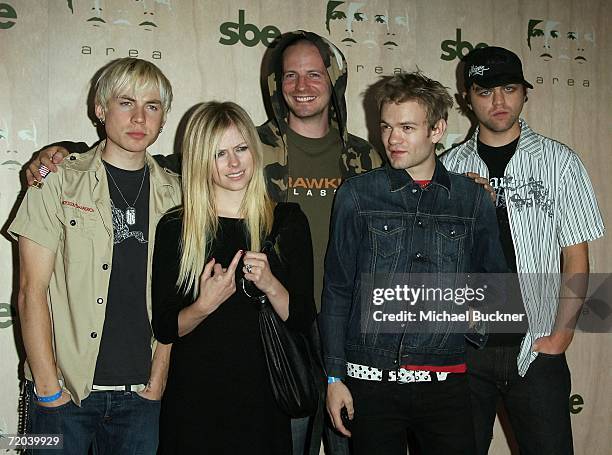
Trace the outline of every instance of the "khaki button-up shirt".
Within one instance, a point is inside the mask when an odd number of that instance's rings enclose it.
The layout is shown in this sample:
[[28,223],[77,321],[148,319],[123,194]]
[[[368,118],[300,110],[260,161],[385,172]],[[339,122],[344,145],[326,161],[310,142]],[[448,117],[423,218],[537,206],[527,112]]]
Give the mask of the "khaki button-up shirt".
[[[107,306],[96,303],[101,299],[106,302],[111,271],[113,251],[113,227],[108,182],[101,156],[105,141],[83,154],[73,154],[66,158],[56,173],[48,174],[41,189],[30,187],[8,231],[13,237],[24,236],[55,253],[54,270],[49,284],[48,301],[52,319],[54,352],[59,375],[77,405],[88,396],[91,391]],[[181,202],[180,182],[177,175],[162,168],[147,154],[146,160],[150,173],[147,291],[146,301],[148,314],[151,320],[151,264],[157,223],[164,213]],[[33,380],[32,374],[26,363],[26,378]]]

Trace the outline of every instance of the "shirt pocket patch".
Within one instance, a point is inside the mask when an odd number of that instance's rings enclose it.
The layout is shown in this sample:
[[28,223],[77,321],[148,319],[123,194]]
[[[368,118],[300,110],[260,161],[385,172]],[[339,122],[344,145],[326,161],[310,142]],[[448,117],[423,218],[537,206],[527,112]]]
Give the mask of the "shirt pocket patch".
[[437,219],[436,222],[436,233],[440,236],[445,240],[453,241],[457,241],[462,239],[467,236],[468,232],[466,222],[462,220],[441,220]]
[[386,258],[398,253],[404,249],[403,235],[406,229],[402,217],[375,216],[369,219],[369,229],[372,241],[372,246],[375,254]]
[[435,236],[438,271],[446,273],[458,273],[461,269],[461,264],[466,241],[469,234],[469,227],[466,221],[459,219],[436,219],[436,234]]
[[63,253],[66,261],[70,263],[82,262],[86,257],[91,256],[90,252],[94,247],[94,242],[97,220],[90,214],[84,215],[75,211],[66,211],[64,220],[62,221],[64,225],[64,242]]

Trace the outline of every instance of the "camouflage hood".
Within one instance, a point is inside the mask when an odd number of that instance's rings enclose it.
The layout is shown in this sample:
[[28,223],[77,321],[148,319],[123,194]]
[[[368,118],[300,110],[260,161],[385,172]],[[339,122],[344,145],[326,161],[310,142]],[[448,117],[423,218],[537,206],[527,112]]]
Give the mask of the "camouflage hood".
[[282,54],[286,47],[298,40],[308,40],[316,46],[323,59],[332,87],[332,94],[330,102],[330,123],[340,132],[343,149],[339,157],[343,179],[364,172],[380,165],[380,157],[367,141],[348,133],[346,126],[347,121],[345,93],[347,85],[348,75],[346,60],[341,52],[335,45],[315,33],[299,30],[281,35],[268,50],[263,62],[262,79],[264,101],[270,120],[258,128],[259,135],[264,145],[264,158],[268,180],[268,187],[274,199],[285,200],[287,187],[287,142],[286,133],[288,126],[288,109],[282,96]]

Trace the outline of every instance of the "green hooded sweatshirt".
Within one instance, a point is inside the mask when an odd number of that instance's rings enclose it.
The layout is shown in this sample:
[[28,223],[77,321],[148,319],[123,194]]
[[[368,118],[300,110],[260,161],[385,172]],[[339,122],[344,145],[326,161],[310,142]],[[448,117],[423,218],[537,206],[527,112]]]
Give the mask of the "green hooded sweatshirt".
[[343,180],[351,176],[359,174],[380,166],[382,162],[381,157],[366,140],[348,133],[346,126],[347,120],[345,94],[348,77],[348,70],[345,58],[339,49],[329,41],[314,33],[300,30],[298,31],[285,33],[276,40],[265,57],[262,67],[264,102],[271,118],[257,129],[264,148],[264,160],[268,189],[272,198],[279,202],[287,200],[288,180],[288,156],[286,132],[288,128],[288,109],[282,96],[282,54],[286,47],[297,40],[308,40],[317,47],[323,59],[333,88],[330,104],[330,124],[339,131],[343,146],[339,153],[338,160],[340,176]]

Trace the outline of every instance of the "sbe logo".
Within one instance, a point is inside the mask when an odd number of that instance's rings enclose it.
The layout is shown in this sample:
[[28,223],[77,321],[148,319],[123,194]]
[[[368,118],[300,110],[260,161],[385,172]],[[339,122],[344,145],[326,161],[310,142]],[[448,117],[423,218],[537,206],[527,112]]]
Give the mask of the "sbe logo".
[[569,405],[569,409],[571,414],[578,414],[583,410],[584,400],[582,396],[578,394],[575,394],[570,396]]
[[10,327],[13,322],[14,313],[13,315],[13,309],[9,303],[0,303],[0,329],[4,329]]
[[239,10],[238,23],[232,22],[226,22],[221,24],[220,31],[222,35],[218,42],[224,45],[233,45],[239,42],[248,47],[253,47],[261,43],[268,47],[271,45],[275,38],[281,34],[280,30],[276,27],[272,25],[265,26],[260,30],[256,25],[245,22],[245,10]]
[[4,29],[8,29],[12,27],[16,24],[17,14],[16,10],[10,5],[6,3],[0,3],[0,30]]
[[442,60],[451,61],[457,58],[461,59],[474,49],[477,48],[487,47],[489,45],[481,42],[475,45],[462,40],[462,29],[456,28],[456,40],[446,40],[441,42],[441,49],[443,52],[440,57]]

